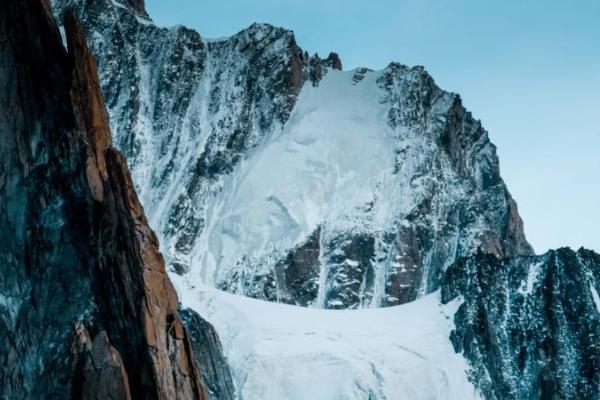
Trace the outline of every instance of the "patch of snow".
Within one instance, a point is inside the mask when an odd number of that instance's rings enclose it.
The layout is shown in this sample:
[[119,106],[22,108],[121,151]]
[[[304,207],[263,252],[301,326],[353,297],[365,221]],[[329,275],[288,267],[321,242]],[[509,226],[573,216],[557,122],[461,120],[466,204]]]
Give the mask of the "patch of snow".
[[600,297],[598,293],[592,283],[591,281],[590,283],[590,288],[594,302],[595,302],[598,312],[600,312]]
[[527,280],[519,289],[519,293],[525,296],[531,294],[533,290],[535,282],[536,282],[539,276],[542,271],[541,267],[545,264],[541,261],[532,265],[529,270]]
[[351,267],[357,267],[359,266],[359,262],[350,259],[346,259],[345,258],[344,263]]
[[66,51],[67,49],[68,51],[68,45],[66,33],[65,29],[63,25],[60,25],[59,27],[59,31],[61,39],[62,44]]
[[379,220],[388,222],[390,213],[385,204],[396,196],[387,192],[395,189],[395,185],[390,184],[394,165],[394,141],[391,130],[386,121],[387,108],[374,100],[383,95],[376,82],[377,74],[368,75],[360,86],[350,86],[353,74],[349,72],[330,71],[317,87],[305,84],[292,114],[286,126],[250,157],[243,161],[227,192],[218,200],[220,213],[211,216],[206,231],[208,247],[198,247],[192,262],[208,272],[209,279],[222,280],[242,255],[258,260],[266,255],[265,249],[271,248],[286,250],[300,243],[320,225],[327,224],[330,229],[340,230],[342,224],[350,230],[364,229],[365,223],[361,210],[365,205],[377,198]]
[[13,324],[16,323],[17,316],[19,312],[21,305],[21,301],[14,297],[8,297],[0,293],[0,312],[3,308],[7,312],[10,319]]
[[449,339],[453,324],[453,316],[460,303],[459,299],[445,306],[440,304],[439,291],[417,301],[401,306],[379,309],[343,310],[320,310],[266,302],[226,293],[204,285],[193,285],[184,277],[172,275],[184,306],[193,308],[214,325],[222,341],[225,353],[232,370],[240,399],[332,400],[369,399],[373,400],[472,399],[481,398],[467,379],[466,371],[468,367],[463,357],[455,353]]

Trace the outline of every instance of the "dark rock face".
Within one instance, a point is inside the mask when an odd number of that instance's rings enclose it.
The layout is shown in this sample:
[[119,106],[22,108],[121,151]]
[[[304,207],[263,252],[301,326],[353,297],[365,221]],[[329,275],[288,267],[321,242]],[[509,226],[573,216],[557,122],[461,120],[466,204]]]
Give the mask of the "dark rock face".
[[195,358],[197,368],[200,373],[203,383],[211,399],[226,400],[232,400],[236,398],[234,385],[230,370],[226,361],[222,353],[222,348],[220,340],[217,333],[212,325],[199,316],[197,313],[190,309],[184,309],[179,312],[189,334]]
[[277,276],[278,287],[281,291],[277,293],[277,297],[269,300],[305,306],[313,304],[317,298],[318,292],[318,282],[320,270],[320,248],[321,230],[319,227],[307,240],[288,253],[286,259],[279,262],[275,269]]
[[374,237],[367,235],[357,235],[351,236],[344,235],[334,238],[329,248],[335,250],[325,256],[328,267],[327,274],[327,290],[324,295],[324,308],[339,309],[346,308],[350,305],[362,306],[368,305],[373,295],[375,244]]
[[143,0],[126,0],[124,3],[129,6],[132,10],[136,11],[139,15],[147,16],[147,14],[145,8],[145,1]]
[[0,398],[155,399],[207,399],[196,368],[188,336],[179,316],[177,296],[166,274],[164,261],[137,197],[124,157],[112,147],[108,119],[96,72],[96,65],[74,14],[67,13],[65,23],[68,39],[68,54],[63,45],[46,0],[8,0],[0,13],[0,211]]
[[600,350],[598,346],[600,331],[600,255],[583,249],[576,252],[565,248],[534,257],[524,257],[502,260],[490,255],[480,255],[462,260],[448,270],[442,286],[442,295],[444,302],[461,295],[464,300],[455,317],[456,328],[451,338],[457,352],[462,352],[471,365],[470,378],[487,399],[595,399],[600,397]]

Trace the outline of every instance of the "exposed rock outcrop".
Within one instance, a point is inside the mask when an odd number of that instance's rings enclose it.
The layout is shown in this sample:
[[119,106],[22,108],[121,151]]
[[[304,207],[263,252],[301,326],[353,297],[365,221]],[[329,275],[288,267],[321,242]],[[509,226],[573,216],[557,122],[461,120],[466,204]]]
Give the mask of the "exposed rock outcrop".
[[96,66],[74,12],[65,15],[68,51],[61,45],[61,38],[46,0],[8,0],[0,13],[0,176],[0,323],[0,397],[8,399],[72,398],[77,399],[207,399],[186,331],[179,316],[177,296],[167,275],[156,237],[150,228],[136,194],[124,157],[112,146],[108,119],[96,71]]
[[461,295],[464,301],[454,318],[456,326],[451,338],[457,352],[462,352],[471,365],[470,378],[486,399],[593,399],[600,398],[600,255],[584,249],[575,252],[567,247],[535,257],[522,257],[502,260],[490,255],[481,254],[474,257],[463,259],[449,269],[442,285],[442,297],[445,302]]

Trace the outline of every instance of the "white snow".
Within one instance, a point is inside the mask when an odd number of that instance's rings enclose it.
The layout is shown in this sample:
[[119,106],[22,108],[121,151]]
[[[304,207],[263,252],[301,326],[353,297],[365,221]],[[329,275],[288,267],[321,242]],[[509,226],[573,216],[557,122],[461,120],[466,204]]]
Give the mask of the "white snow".
[[466,375],[467,366],[463,357],[454,352],[449,337],[453,324],[453,316],[461,301],[441,306],[438,292],[411,303],[392,308],[336,311],[304,308],[260,301],[220,291],[204,285],[191,285],[185,277],[173,276],[184,306],[193,308],[214,325],[220,336],[241,400],[266,399],[307,400],[370,400],[480,399]]
[[595,302],[598,312],[600,312],[600,297],[594,286],[592,282],[590,282],[590,288],[594,302]]
[[528,274],[527,281],[523,283],[523,284],[519,289],[519,293],[524,295],[528,295],[532,293],[534,285],[542,271],[542,267],[545,263],[541,261],[537,262],[530,267]]
[[66,51],[67,49],[68,51],[68,45],[66,33],[64,26],[60,25],[62,26],[59,26],[59,31],[61,39],[62,44]]

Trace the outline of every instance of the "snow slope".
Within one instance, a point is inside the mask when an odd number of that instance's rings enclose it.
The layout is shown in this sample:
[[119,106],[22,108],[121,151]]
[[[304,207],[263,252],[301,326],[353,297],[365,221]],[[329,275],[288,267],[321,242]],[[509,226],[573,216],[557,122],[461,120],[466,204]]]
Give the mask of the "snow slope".
[[454,351],[448,338],[453,327],[453,315],[460,304],[458,300],[445,305],[440,304],[439,291],[412,303],[388,308],[355,310],[331,310],[311,309],[262,301],[228,293],[206,286],[193,284],[184,277],[174,277],[184,307],[191,307],[213,324],[219,333],[224,349],[232,370],[240,399],[317,400],[374,400],[475,399],[479,398],[471,384],[467,381],[465,360]]
[[[192,274],[199,274],[210,282],[223,282],[242,256],[250,260],[256,260],[257,274],[267,274],[273,267],[273,262],[261,262],[266,257],[277,260],[284,257],[289,249],[300,243],[322,224],[331,230],[368,230],[367,224],[381,231],[395,209],[377,204],[381,221],[366,221],[359,209],[379,197],[387,202],[397,200],[391,180],[394,167],[394,142],[391,129],[386,122],[386,108],[371,99],[384,96],[376,82],[380,74],[374,73],[368,75],[360,86],[349,85],[355,72],[330,71],[318,87],[305,86],[289,122],[240,166],[240,172],[232,177],[227,185],[229,189],[216,198],[215,212],[209,215],[205,241],[200,241],[192,257]],[[200,271],[195,268],[198,263],[202,266]]]

